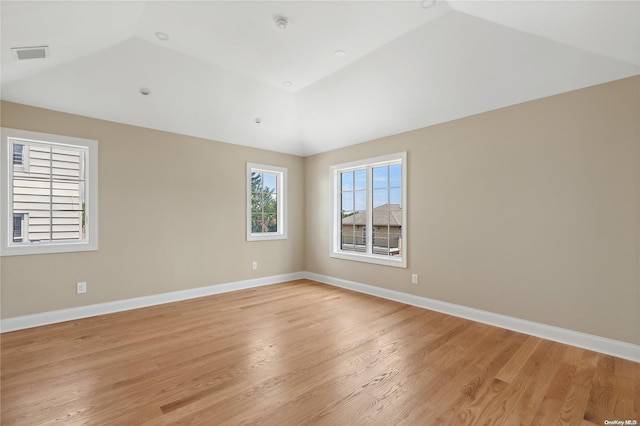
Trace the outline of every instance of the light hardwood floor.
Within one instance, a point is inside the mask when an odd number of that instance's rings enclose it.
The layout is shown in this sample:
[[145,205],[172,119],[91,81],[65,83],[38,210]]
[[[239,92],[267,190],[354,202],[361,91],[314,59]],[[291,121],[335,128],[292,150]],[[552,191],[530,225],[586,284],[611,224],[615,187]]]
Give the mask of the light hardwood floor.
[[338,425],[525,424],[604,424],[604,420],[640,420],[640,364],[410,306],[303,280],[3,334],[1,345],[1,425],[78,424],[100,425],[229,424],[292,425],[315,424]]

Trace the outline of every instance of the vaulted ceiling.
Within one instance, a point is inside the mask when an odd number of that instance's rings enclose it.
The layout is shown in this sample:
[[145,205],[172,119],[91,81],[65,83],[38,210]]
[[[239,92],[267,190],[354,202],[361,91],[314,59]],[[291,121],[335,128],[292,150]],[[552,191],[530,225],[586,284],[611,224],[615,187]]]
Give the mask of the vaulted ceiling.
[[[299,155],[308,155],[539,98],[640,74],[640,1],[414,1],[154,1],[1,2],[1,97],[5,100],[129,124]],[[11,48],[48,45],[48,58],[17,60]],[[281,17],[288,21],[284,30],[275,23]],[[142,95],[139,89],[148,87],[150,94]]]

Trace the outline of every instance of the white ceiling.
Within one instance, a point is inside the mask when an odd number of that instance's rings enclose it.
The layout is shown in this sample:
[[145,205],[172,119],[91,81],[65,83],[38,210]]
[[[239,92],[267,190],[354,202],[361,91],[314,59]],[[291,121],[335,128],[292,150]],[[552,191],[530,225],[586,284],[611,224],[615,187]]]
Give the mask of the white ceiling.
[[[308,155],[563,92],[640,74],[640,1],[438,1],[429,9],[417,1],[249,1],[61,2],[1,1],[1,97],[5,100],[151,128],[300,155]],[[49,58],[16,61],[11,54],[12,47],[49,45]],[[274,22],[280,16],[289,20],[288,29],[280,30]],[[160,41],[154,34],[159,31],[170,35],[169,41]],[[141,86],[151,89],[149,97],[139,94]],[[338,49],[347,52],[342,59],[333,55]]]

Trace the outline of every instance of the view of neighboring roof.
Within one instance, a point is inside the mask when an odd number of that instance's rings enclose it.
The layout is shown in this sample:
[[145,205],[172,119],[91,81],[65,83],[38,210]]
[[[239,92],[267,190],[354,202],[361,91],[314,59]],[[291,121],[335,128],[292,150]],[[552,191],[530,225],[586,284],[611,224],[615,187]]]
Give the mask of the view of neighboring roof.
[[[385,204],[373,209],[373,226],[385,226],[402,227],[402,210],[400,204]],[[359,212],[350,216],[343,218],[342,225],[353,225],[353,224],[362,226],[366,225],[366,212]]]

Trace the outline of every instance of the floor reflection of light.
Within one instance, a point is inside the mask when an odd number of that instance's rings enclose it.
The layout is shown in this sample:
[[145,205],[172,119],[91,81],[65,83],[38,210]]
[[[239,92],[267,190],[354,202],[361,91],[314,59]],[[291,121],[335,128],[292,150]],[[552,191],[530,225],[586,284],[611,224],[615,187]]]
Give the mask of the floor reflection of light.
[[279,330],[281,326],[276,321],[270,320],[262,323],[259,328],[252,329],[243,333],[243,344],[246,351],[242,358],[244,361],[243,370],[246,371],[246,376],[249,381],[255,385],[263,382],[270,377],[279,376],[283,372],[286,367],[283,362],[284,353],[282,351],[282,344],[280,340]]

